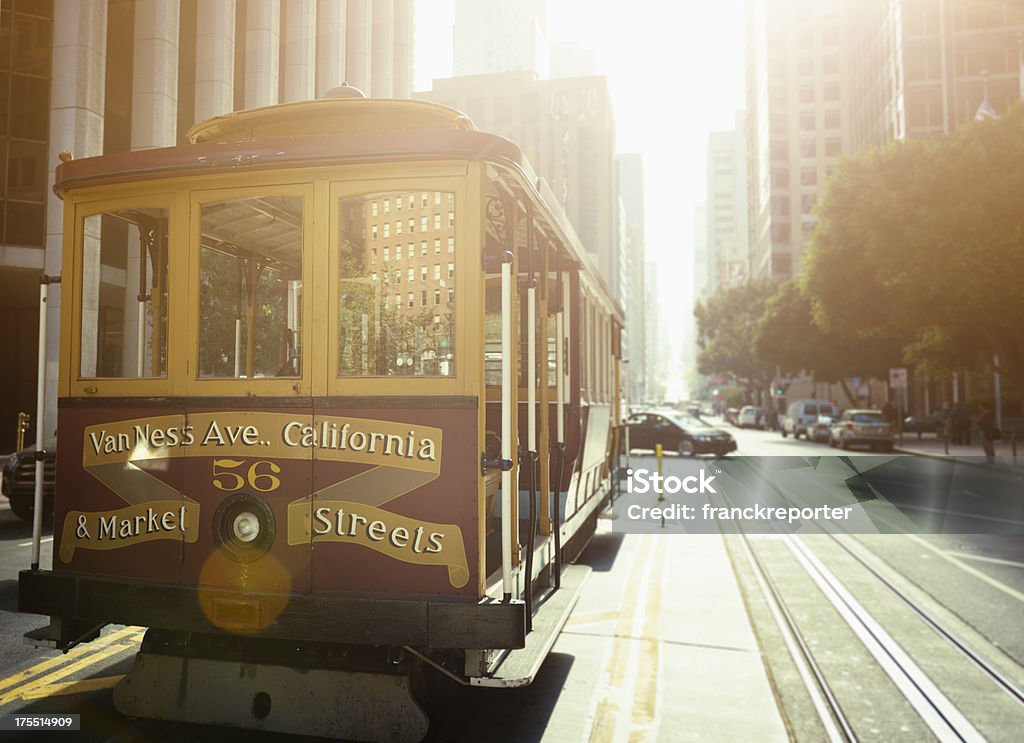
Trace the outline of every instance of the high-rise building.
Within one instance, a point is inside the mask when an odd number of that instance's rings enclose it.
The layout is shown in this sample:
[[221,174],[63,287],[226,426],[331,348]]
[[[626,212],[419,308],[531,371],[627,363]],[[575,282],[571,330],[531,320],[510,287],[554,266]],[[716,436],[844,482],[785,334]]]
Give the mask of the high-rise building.
[[745,114],[738,113],[734,130],[712,133],[709,137],[707,159],[707,195],[706,236],[709,283],[711,292],[742,283],[749,279],[749,260],[747,212],[747,158]]
[[747,100],[750,276],[783,279],[796,274],[816,220],[812,210],[821,187],[840,156],[851,152],[849,68],[855,63],[850,53],[848,17],[860,10],[848,5],[848,0],[747,0]]
[[[0,50],[0,120],[8,123],[0,133],[7,176],[0,189],[0,316],[9,359],[0,372],[0,450],[13,447],[16,413],[34,407],[38,326],[38,278],[41,271],[53,276],[61,272],[62,203],[51,191],[59,153],[70,152],[75,158],[181,144],[193,123],[234,110],[314,98],[345,81],[375,97],[409,97],[412,78],[412,0],[170,0],[38,0],[0,5],[0,27],[7,42]],[[47,435],[54,431],[60,289],[54,287],[48,304]]]
[[618,188],[623,209],[622,223],[625,234],[628,287],[624,308],[626,312],[626,326],[624,356],[629,362],[628,371],[629,399],[635,401],[647,400],[647,341],[646,334],[647,296],[651,289],[645,283],[644,197],[642,156],[638,153],[622,154],[617,157]]
[[852,15],[851,53],[866,63],[851,66],[851,96],[858,104],[852,108],[853,146],[858,151],[906,138],[926,138],[951,134],[973,119],[986,99],[997,115],[1021,97],[1024,78],[1024,4],[1016,0],[991,0],[981,3],[973,0],[872,0],[857,5],[857,13]]
[[454,11],[454,47],[453,70],[455,76],[463,76],[524,70],[536,72],[542,77],[547,75],[547,56],[545,0],[456,0]]
[[621,272],[623,246],[618,238],[614,142],[614,122],[606,79],[598,76],[538,81],[536,74],[528,70],[434,80],[432,90],[415,93],[416,97],[448,105],[468,114],[478,128],[504,136],[521,147],[530,163],[547,182],[560,202],[583,245],[593,257],[613,296],[620,297],[624,284]]
[[945,136],[972,121],[985,102],[997,115],[1022,96],[1024,77],[1024,3],[1012,0],[747,0],[748,185],[752,276],[780,279],[799,273],[799,263],[816,220],[812,212],[819,190],[838,158],[901,139]]

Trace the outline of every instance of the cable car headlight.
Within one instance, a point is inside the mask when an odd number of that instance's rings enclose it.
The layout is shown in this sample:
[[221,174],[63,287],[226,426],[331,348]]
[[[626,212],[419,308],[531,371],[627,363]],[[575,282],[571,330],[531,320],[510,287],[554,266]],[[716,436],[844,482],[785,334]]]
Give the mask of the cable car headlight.
[[269,505],[259,496],[246,493],[237,493],[223,500],[213,518],[213,531],[215,542],[231,559],[241,562],[249,562],[257,560],[269,551],[273,545],[276,535],[276,524],[273,512]]
[[258,537],[260,530],[259,518],[253,513],[247,511],[238,514],[234,519],[232,526],[234,536],[242,542],[247,543],[251,542]]

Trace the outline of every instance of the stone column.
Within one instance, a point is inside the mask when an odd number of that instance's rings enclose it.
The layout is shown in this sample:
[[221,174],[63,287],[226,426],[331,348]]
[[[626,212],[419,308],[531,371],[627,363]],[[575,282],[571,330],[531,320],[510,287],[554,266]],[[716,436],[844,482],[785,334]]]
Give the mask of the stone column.
[[244,108],[254,108],[278,103],[279,77],[280,0],[247,0],[246,11],[246,43]]
[[[51,92],[48,189],[44,270],[49,275],[60,275],[62,268],[63,201],[52,193],[59,153],[67,151],[79,158],[102,154],[104,117],[107,16],[107,0],[54,0],[53,47]],[[46,411],[43,423],[44,438],[52,438],[56,429],[60,335],[59,317],[62,289],[55,285],[49,287],[45,384],[46,394]],[[92,269],[92,276],[98,281],[98,251],[96,251],[96,264]]]
[[392,93],[395,98],[410,98],[412,93],[414,35],[414,12],[412,0],[394,0],[394,24],[392,88]]
[[377,98],[392,98],[394,40],[395,36],[394,21],[394,0],[372,0],[372,9],[371,61],[370,65],[371,77],[370,96]]
[[345,76],[348,84],[361,90],[369,96],[371,91],[370,80],[370,60],[371,0],[349,0],[347,7]]
[[329,90],[340,85],[345,79],[345,40],[347,4],[346,0],[318,0],[316,14],[317,21],[316,26],[316,74],[315,95],[319,97]]
[[315,98],[314,85],[315,64],[316,60],[315,35],[317,6],[314,0],[285,0],[285,57],[283,64],[284,85],[282,102],[309,100]]
[[197,4],[195,96],[195,123],[233,111],[233,103],[236,0],[203,0]]
[[176,140],[177,108],[179,0],[135,0],[135,34],[132,109],[131,149],[135,150],[173,146]]

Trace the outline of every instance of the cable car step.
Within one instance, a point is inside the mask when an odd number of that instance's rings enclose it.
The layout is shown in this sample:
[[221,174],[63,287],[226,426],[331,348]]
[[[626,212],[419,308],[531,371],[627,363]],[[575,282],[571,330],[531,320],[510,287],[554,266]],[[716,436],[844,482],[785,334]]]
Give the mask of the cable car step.
[[561,587],[547,598],[536,610],[533,617],[533,629],[527,636],[524,648],[509,652],[490,676],[471,678],[471,684],[477,686],[504,687],[521,687],[531,683],[562,629],[566,623],[582,592],[583,586],[592,569],[584,565],[568,565],[562,570]]

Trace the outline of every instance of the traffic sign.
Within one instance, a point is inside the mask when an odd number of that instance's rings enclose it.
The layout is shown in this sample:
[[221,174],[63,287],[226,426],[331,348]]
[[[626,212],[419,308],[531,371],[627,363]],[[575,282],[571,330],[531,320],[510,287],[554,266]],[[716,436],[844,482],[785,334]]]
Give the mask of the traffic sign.
[[907,389],[908,385],[907,378],[907,369],[900,367],[898,368],[890,368],[889,373],[889,383],[892,388],[897,389]]

